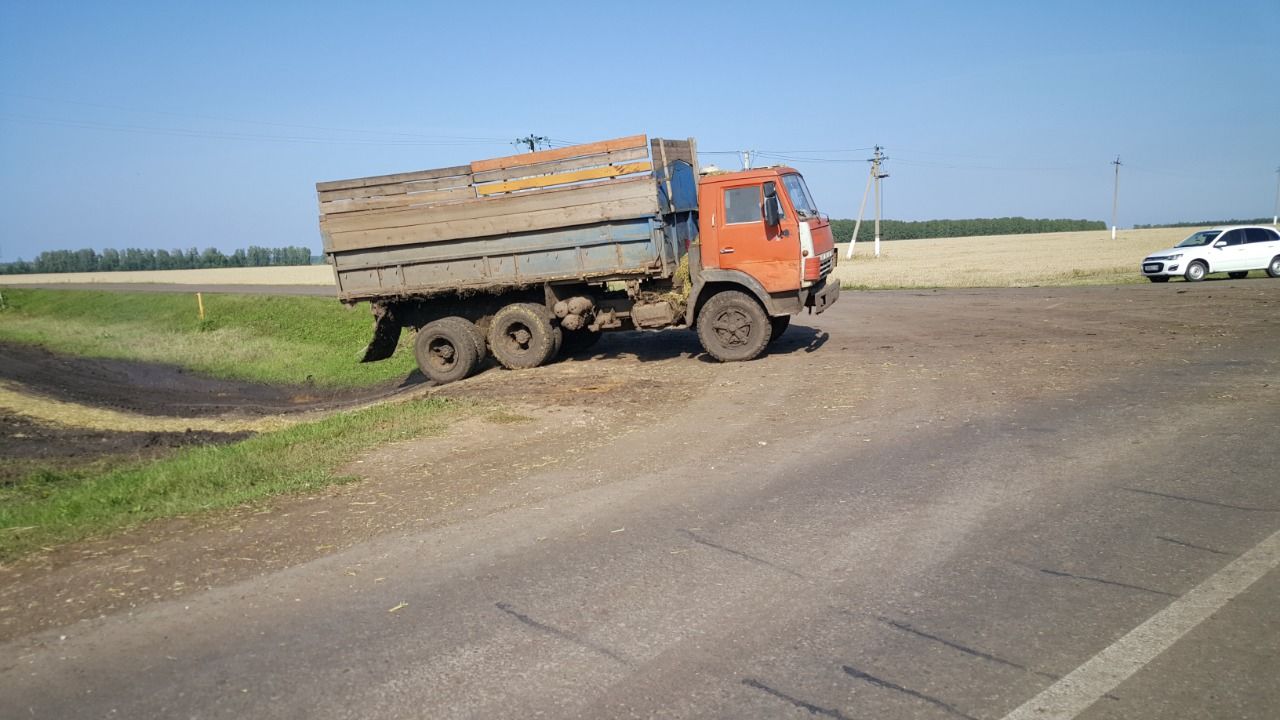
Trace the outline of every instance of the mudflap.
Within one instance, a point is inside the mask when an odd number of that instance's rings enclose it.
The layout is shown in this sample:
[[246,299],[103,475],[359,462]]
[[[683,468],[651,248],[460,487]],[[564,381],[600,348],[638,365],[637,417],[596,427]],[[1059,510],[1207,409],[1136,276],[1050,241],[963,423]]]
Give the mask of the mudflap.
[[360,362],[364,363],[379,361],[391,357],[398,345],[402,328],[400,323],[387,306],[375,305],[373,311],[375,321],[373,338],[363,351]]
[[837,301],[840,293],[840,283],[824,280],[823,284],[812,290],[805,303],[812,314],[820,314]]

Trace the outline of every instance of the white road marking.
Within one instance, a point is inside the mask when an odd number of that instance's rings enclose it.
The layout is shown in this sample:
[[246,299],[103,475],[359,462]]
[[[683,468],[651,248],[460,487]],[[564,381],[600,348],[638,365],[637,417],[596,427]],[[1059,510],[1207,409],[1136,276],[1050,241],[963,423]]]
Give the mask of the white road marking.
[[1138,671],[1266,574],[1280,566],[1280,530],[1267,538],[1067,675],[1005,716],[1002,720],[1069,720],[1076,717],[1103,696]]

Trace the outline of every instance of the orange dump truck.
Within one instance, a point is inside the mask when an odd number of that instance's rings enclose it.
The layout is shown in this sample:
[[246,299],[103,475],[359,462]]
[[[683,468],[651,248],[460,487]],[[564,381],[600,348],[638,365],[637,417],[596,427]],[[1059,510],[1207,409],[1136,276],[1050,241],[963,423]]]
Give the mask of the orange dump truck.
[[651,140],[643,135],[479,161],[451,168],[317,183],[324,251],[335,272],[339,299],[346,303],[371,302],[375,319],[374,334],[362,361],[383,360],[395,351],[403,328],[414,328],[415,357],[424,373],[437,384],[463,379],[490,354],[506,368],[531,368],[593,344],[604,330],[692,328],[708,354],[723,362],[757,358],[787,326],[791,316],[804,310],[820,313],[838,299],[839,284],[827,280],[836,260],[828,219],[819,213],[800,174],[789,167],[774,167],[736,172],[699,172],[694,140]]

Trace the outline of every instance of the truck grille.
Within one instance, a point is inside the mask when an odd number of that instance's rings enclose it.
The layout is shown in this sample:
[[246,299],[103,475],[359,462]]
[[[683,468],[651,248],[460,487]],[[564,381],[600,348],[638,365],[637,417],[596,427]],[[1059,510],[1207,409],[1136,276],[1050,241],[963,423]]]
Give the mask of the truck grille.
[[820,256],[820,277],[826,277],[832,270],[834,259],[834,250],[826,253]]

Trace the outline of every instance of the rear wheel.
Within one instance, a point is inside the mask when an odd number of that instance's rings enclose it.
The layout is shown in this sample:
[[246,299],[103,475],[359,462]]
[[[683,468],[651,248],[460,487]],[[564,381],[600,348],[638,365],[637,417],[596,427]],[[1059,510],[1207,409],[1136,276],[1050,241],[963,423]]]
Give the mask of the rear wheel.
[[1238,280],[1239,279],[1243,279],[1247,277],[1249,271],[1233,271],[1228,273],[1229,278]]
[[706,352],[722,362],[742,361],[754,359],[764,351],[772,336],[772,324],[763,307],[753,298],[741,292],[729,290],[719,293],[708,300],[700,312],[697,323],[697,332],[701,343]]
[[489,326],[488,341],[490,350],[499,363],[510,369],[526,369],[540,366],[556,355],[562,342],[562,331],[554,322],[554,315],[548,308],[531,303],[515,303],[501,308],[494,316]]
[[1168,282],[1170,276],[1161,275],[1163,276],[1149,276],[1149,280],[1154,283],[1163,283]]
[[1280,256],[1273,258],[1269,264],[1266,271],[1269,277],[1276,278],[1280,277]]
[[487,354],[487,344],[484,332],[473,322],[457,315],[443,319],[451,322],[463,330],[471,337],[476,350],[477,363],[482,362]]
[[1202,261],[1193,261],[1187,268],[1184,276],[1187,281],[1192,282],[1197,282],[1203,280],[1207,272],[1207,267]]
[[415,357],[420,368],[427,377],[439,385],[463,379],[473,371],[477,364],[477,352],[473,336],[464,326],[450,318],[430,322],[418,330],[414,346]]

